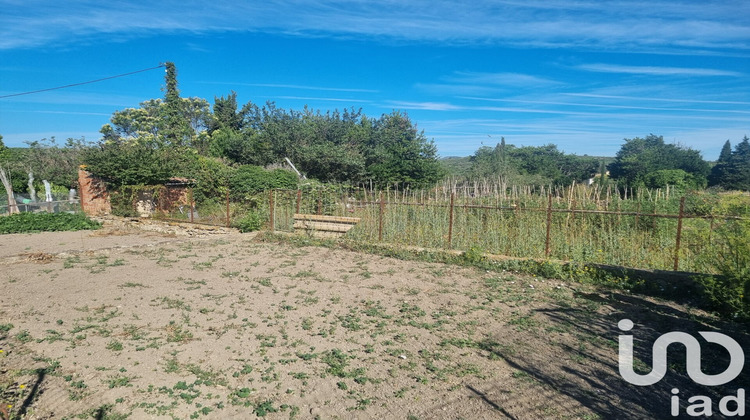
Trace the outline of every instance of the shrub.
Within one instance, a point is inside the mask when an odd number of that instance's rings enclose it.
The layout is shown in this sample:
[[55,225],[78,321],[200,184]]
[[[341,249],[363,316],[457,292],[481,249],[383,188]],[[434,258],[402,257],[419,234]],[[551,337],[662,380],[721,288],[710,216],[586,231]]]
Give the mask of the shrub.
[[261,229],[263,225],[263,221],[261,217],[258,213],[254,211],[250,211],[242,218],[234,222],[234,226],[239,229],[242,233],[256,231]]
[[747,197],[741,194],[723,195],[718,209],[719,213],[735,216],[739,216],[744,218],[726,220],[715,229],[717,239],[722,243],[718,257],[713,260],[714,266],[721,275],[703,277],[700,282],[704,290],[704,298],[708,301],[709,307],[722,315],[737,318],[750,319],[750,218],[750,208]]
[[287,170],[277,169],[269,171],[257,166],[249,165],[240,166],[230,177],[230,187],[231,195],[236,199],[244,199],[254,194],[271,189],[297,189],[297,175]]
[[22,213],[0,218],[0,234],[21,233],[51,231],[68,231],[97,229],[101,227],[100,223],[91,220],[81,214],[57,213]]

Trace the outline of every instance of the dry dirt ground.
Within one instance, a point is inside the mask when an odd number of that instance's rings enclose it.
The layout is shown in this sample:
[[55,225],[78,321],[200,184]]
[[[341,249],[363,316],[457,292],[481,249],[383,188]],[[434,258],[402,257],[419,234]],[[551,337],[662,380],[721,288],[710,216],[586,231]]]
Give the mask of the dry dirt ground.
[[109,219],[103,231],[6,235],[0,241],[0,418],[52,419],[73,418],[122,419],[254,418],[285,419],[630,419],[669,418],[671,388],[681,389],[683,414],[690,394],[711,395],[716,409],[719,396],[737,389],[737,381],[716,389],[697,388],[684,374],[684,356],[670,359],[672,370],[662,383],[649,387],[630,386],[617,374],[618,320],[626,317],[636,322],[637,353],[650,367],[650,344],[656,335],[676,329],[686,331],[721,330],[748,347],[747,331],[714,320],[689,307],[590,286],[428,262],[405,261],[336,249],[264,241],[226,229],[211,230]]

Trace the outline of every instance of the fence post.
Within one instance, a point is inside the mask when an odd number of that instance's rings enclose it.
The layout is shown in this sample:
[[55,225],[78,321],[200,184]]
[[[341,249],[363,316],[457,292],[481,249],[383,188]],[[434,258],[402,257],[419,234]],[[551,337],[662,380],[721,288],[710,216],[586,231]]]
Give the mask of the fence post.
[[571,220],[574,224],[575,223],[576,209],[576,201],[574,198],[572,201],[572,205]]
[[194,223],[194,213],[195,205],[194,201],[193,188],[189,188],[189,195],[190,215],[190,223]]
[[381,192],[380,190],[380,200],[379,221],[379,229],[378,240],[382,242],[383,232],[383,223],[385,208],[385,203],[382,190]]
[[547,217],[546,224],[546,230],[545,253],[545,257],[549,257],[550,253],[550,233],[551,229],[552,211],[552,195],[550,190],[548,197]]
[[322,198],[319,197],[317,201],[317,215],[322,215]]
[[451,195],[450,200],[449,223],[449,230],[448,235],[447,248],[450,249],[452,248],[452,238],[454,218],[454,206],[455,192],[452,192]]
[[270,190],[269,191],[269,208],[270,218],[269,222],[270,226],[271,233],[275,232],[275,220],[274,215],[275,211],[274,198],[274,190],[272,189]]
[[226,227],[230,227],[230,192],[228,187],[227,186],[226,193]]
[[677,230],[676,237],[676,241],[674,259],[674,271],[678,271],[679,261],[679,253],[681,242],[682,221],[684,214],[684,209],[685,197],[683,196],[680,200],[680,205],[679,210]]
[[301,199],[302,193],[300,189],[297,190],[296,205],[296,213],[298,214],[300,213],[301,203]]
[[635,219],[635,226],[636,230],[638,228],[640,212],[641,212],[641,203],[639,200],[637,207]]

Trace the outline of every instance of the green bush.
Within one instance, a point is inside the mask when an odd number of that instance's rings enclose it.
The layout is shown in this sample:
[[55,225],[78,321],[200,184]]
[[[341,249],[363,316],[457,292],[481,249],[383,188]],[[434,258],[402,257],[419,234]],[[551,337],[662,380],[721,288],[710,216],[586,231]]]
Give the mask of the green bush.
[[296,174],[286,170],[281,169],[277,169],[269,171],[257,166],[249,165],[243,165],[236,170],[230,178],[230,191],[233,198],[241,200],[260,192],[272,189],[296,189],[298,180]]
[[242,233],[257,231],[261,229],[263,225],[263,219],[258,213],[254,211],[250,211],[242,218],[238,220],[233,223],[234,227],[238,228]]
[[739,216],[743,218],[724,220],[715,230],[716,238],[721,244],[718,257],[713,260],[714,267],[722,275],[716,276],[706,276],[700,280],[709,308],[725,316],[736,318],[750,319],[750,218],[750,200],[744,194],[728,194],[721,196],[721,201],[717,209],[718,213],[730,216]]
[[21,213],[4,217],[0,217],[0,234],[21,233],[51,231],[65,231],[88,230],[97,229],[101,227],[100,223],[91,220],[81,214],[57,213]]

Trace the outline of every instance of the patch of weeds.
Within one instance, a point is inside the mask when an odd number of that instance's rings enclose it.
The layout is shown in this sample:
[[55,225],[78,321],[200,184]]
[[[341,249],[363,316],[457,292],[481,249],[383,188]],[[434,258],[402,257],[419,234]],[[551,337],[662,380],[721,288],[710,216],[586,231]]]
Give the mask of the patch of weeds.
[[278,412],[278,409],[274,407],[272,400],[266,400],[255,405],[254,412],[258,417],[265,417],[269,413],[273,413]]
[[14,325],[10,323],[5,323],[7,324],[0,324],[0,338],[5,338],[10,331],[14,328]]
[[118,286],[118,287],[123,288],[134,288],[138,287],[145,288],[149,288],[151,287],[143,284],[144,283],[127,282]]
[[104,381],[110,389],[115,388],[128,386],[132,386],[131,382],[135,377],[130,377],[119,375],[113,376]]
[[224,271],[219,275],[223,278],[232,278],[237,277],[241,274],[240,273],[239,271]]
[[388,315],[385,309],[382,305],[380,301],[374,302],[369,300],[364,302],[365,309],[361,312],[368,316],[377,318],[388,319],[392,318],[392,315]]
[[270,277],[263,277],[255,279],[256,282],[263,286],[271,288],[273,287]]
[[118,352],[123,350],[123,344],[120,342],[116,340],[112,340],[106,345],[106,349],[114,351],[119,351]]
[[46,331],[47,335],[46,337],[42,339],[38,339],[37,342],[42,342],[46,341],[50,343],[51,343],[64,340],[64,339],[61,333],[55,330],[48,330]]
[[303,380],[309,379],[309,375],[307,373],[303,372],[289,372],[289,375],[296,379]]
[[261,348],[268,347],[275,347],[277,339],[275,335],[256,334],[255,338],[260,341],[260,344],[259,344]]
[[63,264],[63,268],[67,269],[75,267],[76,264],[80,264],[81,262],[80,256],[77,255],[66,258]]
[[515,379],[518,379],[525,382],[534,382],[534,378],[528,373],[524,371],[516,370],[515,370],[511,373],[511,377]]
[[403,387],[398,390],[394,392],[394,397],[399,398],[403,398],[406,394],[411,388],[405,387]]
[[179,325],[174,321],[170,321],[170,323],[165,327],[167,334],[166,338],[167,342],[179,342],[184,343],[189,341],[193,339],[193,334],[190,332],[183,329],[183,326]]
[[261,373],[261,381],[267,383],[279,381],[279,373],[274,370],[274,366],[271,366],[265,370]]
[[166,361],[164,371],[167,373],[175,373],[179,371],[180,369],[180,365],[176,358],[172,358]]
[[302,353],[298,352],[297,351],[296,356],[305,361],[309,361],[318,357],[320,355],[317,353]]
[[213,262],[209,261],[205,261],[207,262],[198,262],[200,263],[193,262],[193,269],[195,270],[202,271],[206,269],[214,267],[213,266]]
[[341,316],[337,316],[342,326],[348,330],[353,331],[359,331],[363,328],[360,317],[358,316],[356,311],[352,309],[349,314]]
[[511,318],[508,322],[509,325],[513,325],[517,331],[530,331],[535,329],[540,323],[535,319],[531,313],[523,315],[515,311],[511,314]]
[[29,331],[27,330],[23,330],[14,337],[18,340],[23,343],[25,343],[29,342],[33,340]]
[[223,372],[219,371],[215,371],[210,369],[202,369],[199,365],[195,364],[190,364],[185,366],[185,369],[196,376],[204,384],[208,386],[219,385],[226,386],[227,382],[225,378],[223,378]]
[[72,376],[69,385],[70,389],[68,390],[69,396],[70,401],[78,401],[82,400],[86,395],[87,397],[87,392],[85,391],[88,387],[83,380],[76,381],[72,381]]
[[142,327],[139,327],[135,325],[130,325],[123,327],[123,331],[122,335],[132,340],[140,340],[146,338],[147,334],[142,331]]
[[187,311],[191,311],[191,307],[185,303],[185,301],[181,299],[174,299],[167,297],[161,297],[160,302],[158,297],[154,301],[159,301],[158,303],[159,304],[166,306],[167,309],[179,309]]
[[347,408],[347,411],[362,410],[362,411],[366,410],[368,406],[369,406],[373,403],[373,399],[369,398],[360,398],[362,399],[358,399],[356,405],[352,407]]
[[130,413],[119,413],[113,412],[114,404],[106,404],[97,408],[93,408],[88,410],[83,413],[76,416],[78,418],[85,419],[92,418],[104,420],[123,420],[127,419],[130,415]]

